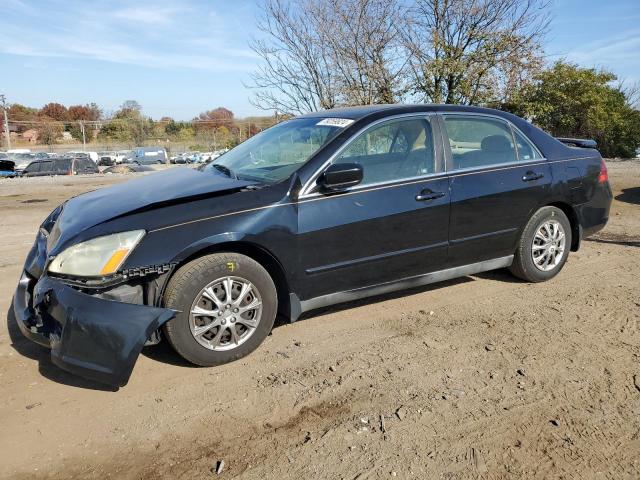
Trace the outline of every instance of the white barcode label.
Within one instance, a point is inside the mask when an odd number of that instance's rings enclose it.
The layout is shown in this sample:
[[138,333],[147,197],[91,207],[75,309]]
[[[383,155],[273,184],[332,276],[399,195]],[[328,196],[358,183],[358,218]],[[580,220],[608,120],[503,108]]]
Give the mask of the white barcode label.
[[318,126],[330,126],[342,128],[346,127],[355,121],[351,119],[333,118],[326,118],[315,124]]

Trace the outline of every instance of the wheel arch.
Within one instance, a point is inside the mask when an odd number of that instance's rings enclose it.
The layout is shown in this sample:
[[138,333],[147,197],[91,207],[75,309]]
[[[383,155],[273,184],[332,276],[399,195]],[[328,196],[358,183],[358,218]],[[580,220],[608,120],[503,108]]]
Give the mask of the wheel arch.
[[162,300],[164,297],[164,292],[171,277],[183,266],[195,259],[208,255],[218,253],[235,253],[244,255],[256,261],[265,268],[273,280],[275,285],[278,296],[278,313],[284,315],[288,318],[293,318],[292,313],[292,307],[290,297],[290,283],[286,275],[285,270],[281,263],[275,255],[267,249],[259,245],[249,241],[243,240],[236,240],[232,241],[222,241],[218,243],[212,243],[190,251],[189,254],[179,258],[176,266],[167,277],[162,289],[161,296]]
[[570,250],[575,252],[579,250],[581,239],[581,228],[577,212],[576,211],[573,206],[568,203],[560,201],[556,201],[558,202],[553,202],[545,206],[552,206],[558,208],[563,211],[567,217],[570,223],[571,227],[572,239],[571,246]]

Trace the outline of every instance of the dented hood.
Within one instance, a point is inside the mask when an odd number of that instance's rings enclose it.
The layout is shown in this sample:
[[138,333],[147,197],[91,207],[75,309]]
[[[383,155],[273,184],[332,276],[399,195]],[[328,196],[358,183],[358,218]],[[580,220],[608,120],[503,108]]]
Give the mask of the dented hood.
[[220,173],[184,168],[175,168],[147,175],[137,179],[86,193],[70,199],[65,205],[52,236],[55,244],[59,245],[82,231],[115,218],[142,211],[233,192],[256,182],[232,179]]

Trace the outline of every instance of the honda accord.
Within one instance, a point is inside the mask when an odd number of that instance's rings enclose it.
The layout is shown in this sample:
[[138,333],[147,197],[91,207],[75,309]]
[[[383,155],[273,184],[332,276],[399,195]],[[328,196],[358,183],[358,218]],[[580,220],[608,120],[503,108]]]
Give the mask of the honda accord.
[[612,195],[604,162],[592,143],[573,139],[568,146],[515,115],[483,108],[429,105],[387,105],[337,109],[308,114],[274,125],[200,168],[176,168],[80,195],[61,204],[43,221],[26,261],[14,298],[15,317],[24,336],[51,349],[52,362],[67,371],[115,386],[126,385],[142,347],[166,339],[180,356],[199,366],[216,366],[242,357],[255,350],[270,332],[278,313],[294,322],[303,312],[330,305],[504,267],[526,282],[541,282],[556,276],[584,238],[603,228],[608,219]]

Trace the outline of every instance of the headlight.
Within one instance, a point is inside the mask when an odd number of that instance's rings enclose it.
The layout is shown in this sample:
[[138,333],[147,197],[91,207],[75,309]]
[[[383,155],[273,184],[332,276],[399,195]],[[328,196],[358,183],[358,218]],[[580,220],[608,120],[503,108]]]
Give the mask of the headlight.
[[55,257],[48,267],[49,272],[76,276],[93,277],[110,275],[117,271],[145,234],[145,230],[136,230],[99,237],[71,246]]

